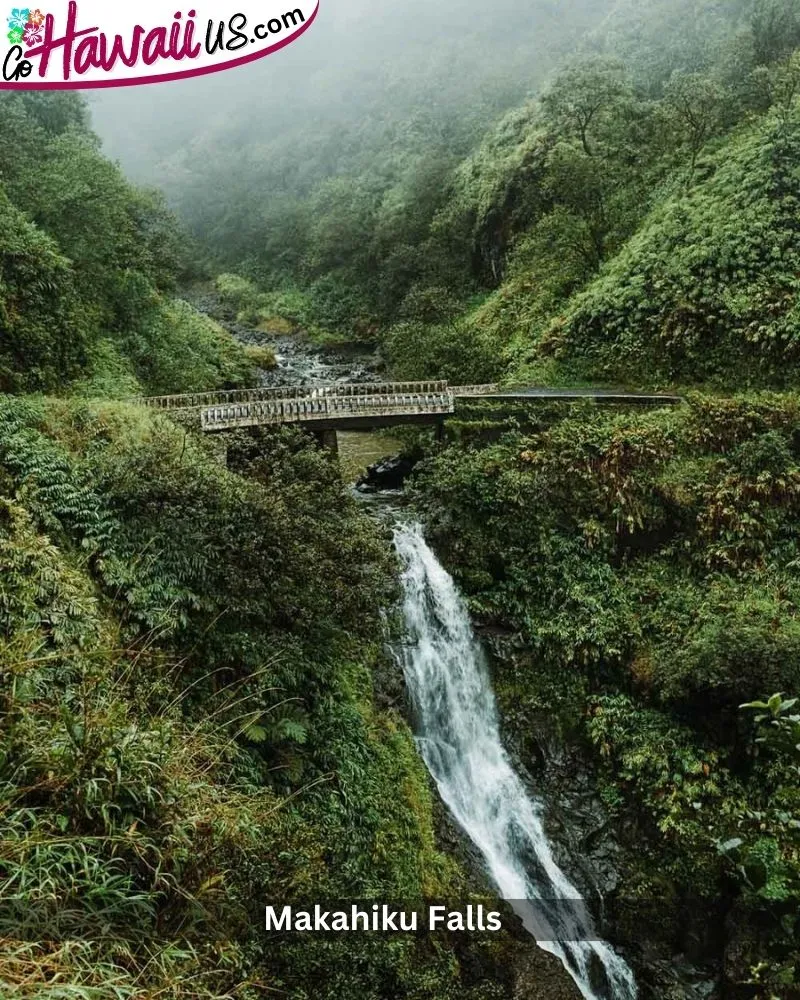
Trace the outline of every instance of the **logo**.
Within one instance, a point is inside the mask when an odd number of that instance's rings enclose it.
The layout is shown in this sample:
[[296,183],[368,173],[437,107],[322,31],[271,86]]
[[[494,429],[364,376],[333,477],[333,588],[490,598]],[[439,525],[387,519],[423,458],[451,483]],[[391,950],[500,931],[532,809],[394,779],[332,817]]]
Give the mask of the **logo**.
[[298,39],[310,27],[318,14],[319,0],[270,0],[252,3],[250,12],[241,10],[246,0],[210,2],[204,13],[199,6],[177,11],[168,0],[145,0],[135,5],[108,3],[103,0],[48,0],[47,9],[14,6],[8,15],[5,33],[0,22],[0,89],[84,89],[126,86],[170,81],[230,69],[272,54]]

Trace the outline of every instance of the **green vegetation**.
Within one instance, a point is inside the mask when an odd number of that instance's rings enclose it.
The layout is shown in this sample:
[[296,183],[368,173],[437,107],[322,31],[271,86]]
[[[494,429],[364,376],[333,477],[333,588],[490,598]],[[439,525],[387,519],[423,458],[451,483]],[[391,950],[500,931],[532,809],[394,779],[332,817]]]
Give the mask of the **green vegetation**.
[[504,122],[474,162],[495,161],[501,138],[505,147],[503,181],[494,198],[494,216],[501,212],[503,241],[495,250],[503,262],[499,286],[472,319],[473,328],[496,342],[511,380],[586,380],[637,385],[707,384],[710,380],[730,388],[793,383],[793,341],[796,336],[796,202],[800,188],[797,166],[799,64],[791,49],[800,42],[800,24],[795,17],[771,42],[762,21],[768,7],[775,18],[793,6],[776,2],[727,6],[729,34],[702,71],[677,66],[647,76],[637,59],[624,64],[607,54],[574,64],[560,74],[538,104]]
[[533,655],[536,673],[553,679],[541,704],[541,679],[499,675],[500,694],[508,683],[515,694],[514,726],[523,736],[527,713],[546,707],[566,716],[593,743],[603,764],[606,802],[635,838],[622,895],[664,898],[652,936],[675,951],[689,947],[679,916],[681,901],[702,897],[737,915],[738,929],[718,948],[728,948],[726,971],[732,982],[745,984],[758,964],[764,989],[800,983],[796,903],[800,889],[800,799],[792,701],[763,707],[776,716],[768,738],[761,743],[738,707],[775,691],[800,691],[800,578],[797,558],[800,517],[800,452],[797,439],[800,400],[792,395],[767,394],[721,399],[697,395],[683,408],[632,414],[587,409],[545,419],[533,433],[510,432],[494,446],[448,449],[428,464],[418,480],[431,528],[478,617],[516,629]]
[[459,890],[459,870],[435,849],[428,781],[399,714],[374,709],[370,669],[380,656],[381,610],[392,591],[387,549],[342,490],[335,465],[294,433],[274,437],[256,458],[244,443],[233,459],[246,476],[225,470],[198,442],[168,421],[121,404],[4,398],[0,403],[0,668],[2,679],[0,758],[0,854],[2,861],[0,991],[5,998],[257,997],[269,992],[318,997],[470,994],[453,957],[412,938],[354,947],[348,940],[304,939],[302,947],[268,940],[262,929],[266,901],[444,897]]
[[538,350],[568,359],[574,366],[612,382],[622,380],[639,384],[698,383],[713,380],[723,384],[795,384],[800,322],[797,275],[800,262],[796,202],[800,187],[800,106],[772,112],[756,126],[748,126],[701,164],[710,177],[659,205],[624,249],[543,333]]
[[[501,419],[489,405],[464,404],[452,447],[431,444],[414,488],[431,530],[479,619],[513,629],[536,668],[497,671],[507,726],[525,747],[538,712],[550,711],[584,746],[624,852],[613,935],[641,958],[642,902],[658,900],[647,934],[652,954],[716,962],[728,994],[783,1000],[800,991],[800,718],[794,696],[800,693],[800,9],[796,0],[603,0],[578,4],[568,32],[555,4],[534,4],[527,33],[511,0],[477,20],[461,44],[399,60],[377,44],[341,89],[320,69],[313,122],[277,88],[254,107],[251,87],[195,134],[141,135],[182,223],[158,194],[133,187],[101,153],[82,99],[70,95],[0,94],[0,879],[0,994],[10,1000],[253,1000],[260,996],[479,999],[508,995],[509,942],[478,955],[425,939],[268,941],[260,929],[264,903],[347,898],[411,901],[466,892],[463,871],[436,844],[431,790],[401,715],[374,697],[373,673],[383,665],[383,613],[396,597],[387,545],[345,494],[337,465],[296,432],[232,437],[226,468],[214,448],[191,431],[120,401],[137,395],[244,386],[276,361],[267,347],[244,348],[178,296],[180,285],[215,274],[215,292],[241,323],[268,335],[374,342],[399,378],[684,387],[688,404],[666,411],[516,406]],[[488,32],[504,48],[504,65],[475,70]],[[390,43],[409,23],[386,12]]]
[[160,195],[131,187],[118,168],[100,154],[98,141],[88,127],[85,103],[76,95],[3,94],[0,100],[0,315],[0,391],[63,393],[78,385],[79,391],[101,396],[186,391],[247,384],[254,379],[254,367],[241,348],[221,328],[171,296],[182,273],[181,234]]

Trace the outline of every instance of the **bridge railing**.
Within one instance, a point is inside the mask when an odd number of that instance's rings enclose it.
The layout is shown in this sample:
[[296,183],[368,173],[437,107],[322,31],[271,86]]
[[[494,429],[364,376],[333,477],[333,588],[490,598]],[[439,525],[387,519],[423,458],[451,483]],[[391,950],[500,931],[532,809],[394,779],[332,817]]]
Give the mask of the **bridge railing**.
[[372,396],[414,394],[443,393],[448,391],[448,383],[444,380],[429,381],[353,384],[339,384],[322,387],[311,392],[319,393],[325,396],[347,397],[356,396]]
[[239,390],[227,390],[190,394],[163,396],[137,397],[133,402],[158,410],[183,410],[234,404],[277,401],[300,398],[317,399],[331,396],[344,397],[447,392],[447,381],[437,381],[385,383],[342,384],[301,387],[268,387]]
[[222,390],[210,392],[164,396],[137,397],[133,402],[152,408],[162,410],[176,410],[197,409],[208,406],[293,398],[297,396],[299,389],[292,387],[246,389],[244,390]]
[[454,411],[453,397],[447,392],[431,392],[387,393],[373,395],[331,396],[308,397],[209,407],[201,411],[201,424],[204,431],[224,430],[239,427],[293,423],[308,423],[345,418],[448,414]]

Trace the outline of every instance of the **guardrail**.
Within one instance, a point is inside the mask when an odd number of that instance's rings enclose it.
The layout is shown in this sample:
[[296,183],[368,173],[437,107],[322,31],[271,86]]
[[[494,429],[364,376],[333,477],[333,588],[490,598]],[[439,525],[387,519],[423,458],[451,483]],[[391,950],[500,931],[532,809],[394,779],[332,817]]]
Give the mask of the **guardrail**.
[[374,396],[420,394],[440,394],[448,391],[448,382],[443,380],[384,383],[348,384],[340,384],[325,386],[309,390],[311,397],[315,399],[317,395],[342,397],[357,396]]
[[496,384],[482,384],[480,385],[451,386],[448,391],[455,397],[474,397],[496,393],[500,391],[500,387]]
[[291,423],[310,423],[350,418],[450,414],[454,412],[454,402],[449,392],[433,392],[389,393],[367,396],[358,395],[344,396],[322,396],[209,407],[201,411],[201,427],[206,432],[233,429],[239,427],[264,426]]
[[207,406],[294,398],[299,390],[293,387],[280,387],[243,390],[225,390],[192,394],[164,396],[138,397],[132,402],[151,408],[163,410],[180,410],[199,409]]
[[[416,382],[342,384],[302,387],[278,387],[139,398],[136,402],[154,409],[177,411],[199,411],[202,429],[208,431],[287,423],[309,423],[369,417],[435,416],[455,413],[455,399],[491,396],[515,397],[515,391],[493,384],[450,386],[443,380]],[[588,390],[542,389],[538,390],[516,390],[518,398],[532,400],[543,399],[566,400],[594,398],[608,402],[680,402],[679,397],[660,397],[605,390]]]

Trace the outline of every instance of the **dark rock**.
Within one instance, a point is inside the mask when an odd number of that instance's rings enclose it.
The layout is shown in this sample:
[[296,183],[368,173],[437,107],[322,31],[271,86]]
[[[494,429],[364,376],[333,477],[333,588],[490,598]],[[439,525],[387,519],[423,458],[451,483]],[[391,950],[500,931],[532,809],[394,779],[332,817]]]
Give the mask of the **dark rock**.
[[403,488],[405,481],[412,473],[416,464],[415,460],[400,455],[383,459],[368,469],[366,474],[357,482],[356,487],[362,493],[373,493],[385,490],[398,490]]
[[708,970],[701,970],[680,956],[676,956],[671,959],[653,959],[641,973],[639,982],[640,990],[645,997],[656,997],[660,1000],[720,1000],[720,982],[710,974]]
[[[598,930],[629,962],[638,980],[640,1000],[716,1000],[720,995],[720,942],[717,938],[724,921],[724,907],[711,906],[709,911],[681,898],[667,878],[661,881],[649,858],[643,854],[638,829],[625,815],[609,815],[600,795],[601,777],[575,723],[571,698],[561,701],[556,697],[561,678],[557,671],[550,682],[536,656],[518,637],[489,628],[481,635],[488,650],[507,748],[516,767],[534,795],[543,803],[543,817],[556,860],[585,898],[591,902]],[[654,898],[642,897],[636,888],[643,879]],[[522,678],[527,698],[520,698],[519,686]]]
[[515,1000],[580,1000],[581,994],[577,987],[558,959],[533,945],[528,947],[516,966],[516,977],[513,996]]
[[377,708],[382,711],[390,709],[402,710],[406,700],[406,688],[402,669],[391,649],[387,647],[383,656],[379,657],[373,669],[374,703]]

